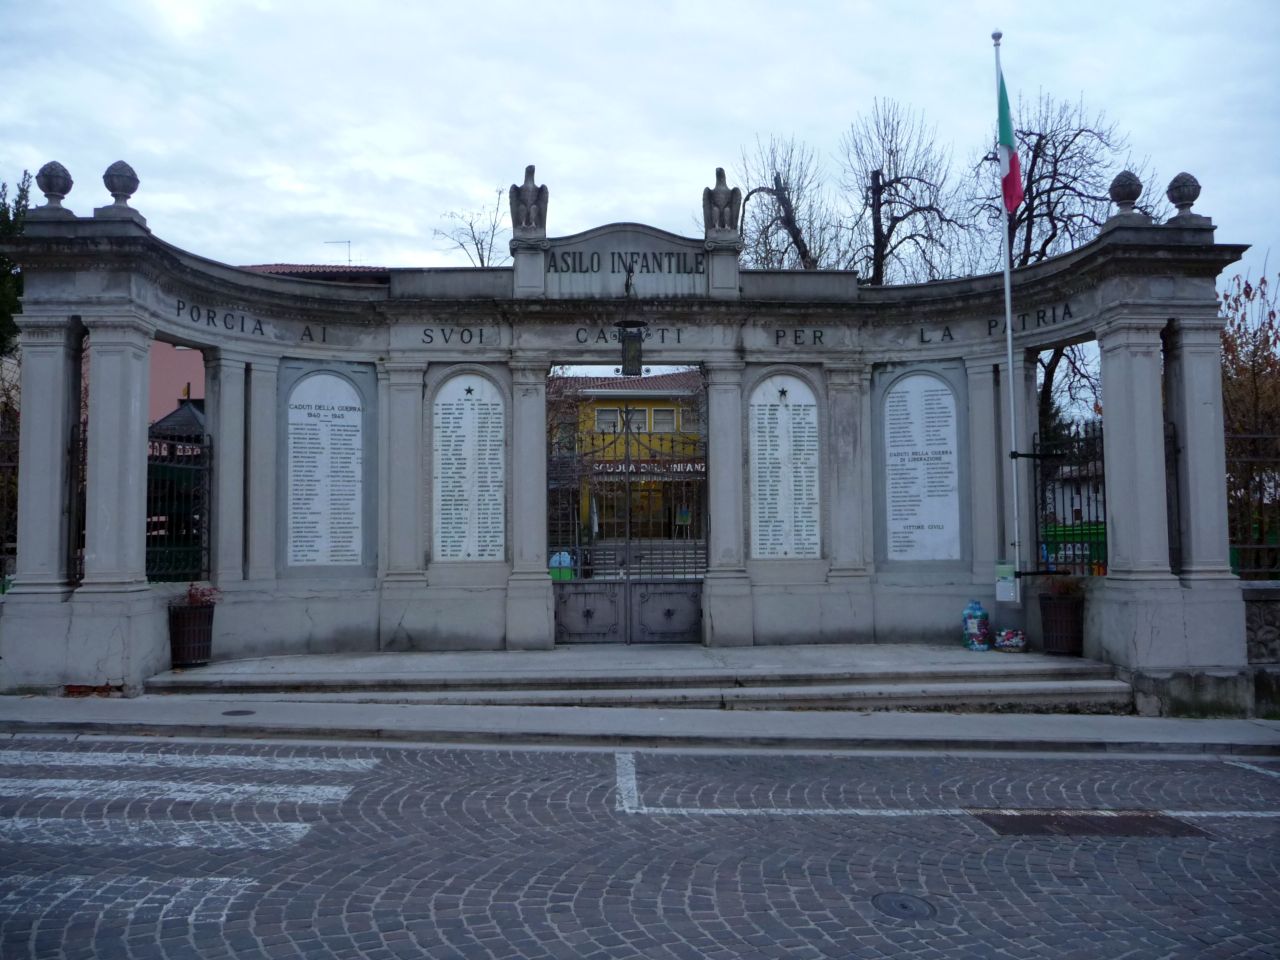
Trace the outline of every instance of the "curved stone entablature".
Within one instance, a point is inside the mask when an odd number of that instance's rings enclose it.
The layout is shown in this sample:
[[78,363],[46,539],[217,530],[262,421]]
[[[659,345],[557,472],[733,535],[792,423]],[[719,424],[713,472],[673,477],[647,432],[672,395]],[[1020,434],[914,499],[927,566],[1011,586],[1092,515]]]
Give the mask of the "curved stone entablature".
[[[23,404],[18,565],[0,633],[0,690],[65,683],[132,685],[166,666],[164,608],[174,587],[147,581],[146,564],[146,383],[151,339],[203,349],[213,450],[211,580],[223,589],[214,648],[223,657],[334,650],[546,647],[554,641],[556,605],[548,572],[547,374],[552,364],[619,363],[623,329],[639,331],[644,364],[701,364],[706,375],[706,574],[699,599],[707,644],[957,640],[959,611],[973,598],[996,610],[1001,625],[1038,630],[1036,611],[1021,601],[996,607],[995,574],[1014,542],[1033,539],[1030,461],[1008,455],[1030,450],[1035,427],[1035,350],[1096,338],[1106,407],[1107,572],[1090,587],[1088,654],[1135,672],[1231,672],[1244,663],[1243,608],[1226,549],[1216,276],[1246,248],[1215,243],[1212,221],[1194,212],[1195,181],[1177,180],[1178,215],[1161,225],[1136,212],[1137,178],[1117,178],[1117,212],[1089,245],[1013,273],[1013,359],[1006,360],[1003,284],[999,274],[888,288],[861,285],[852,272],[741,270],[733,203],[716,182],[704,238],[683,237],[641,224],[615,223],[561,238],[545,236],[547,191],[528,173],[511,200],[525,215],[507,268],[391,269],[374,282],[321,282],[227,266],[163,243],[129,203],[138,178],[121,163],[107,177],[116,201],[81,219],[63,205],[72,178],[55,164],[42,171],[46,205],[32,209],[23,235],[0,246],[23,269]],[[70,465],[85,327],[88,331],[88,471],[82,577],[68,574]],[[1178,459],[1165,468],[1166,425],[1176,428]],[[1171,536],[1181,537],[1181,571],[1170,571]],[[1010,386],[1022,399],[1010,430]],[[102,654],[102,637],[123,638]]]
[[[718,298],[709,289],[713,258],[732,254],[706,249],[712,244],[638,224],[612,224],[574,235],[538,241],[532,253],[544,264],[542,296],[528,297],[515,291],[516,268],[391,270],[386,284],[320,282],[256,273],[212,261],[168,245],[130,221],[82,218],[38,221],[4,247],[27,274],[24,317],[63,314],[73,298],[79,313],[127,311],[155,324],[158,337],[175,342],[237,350],[353,351],[370,358],[404,350],[447,355],[504,354],[512,349],[546,351],[557,361],[616,354],[616,323],[623,314],[646,323],[645,355],[652,362],[690,362],[711,354],[829,358],[833,350],[854,352],[871,361],[884,357],[959,355],[1003,349],[1002,279],[996,274],[916,285],[869,288],[845,271],[736,271],[737,298]],[[1203,303],[1213,296],[1213,278],[1246,248],[1212,243],[1212,226],[1151,225],[1114,228],[1076,251],[1013,272],[1015,342],[1032,345],[1089,337],[1112,305],[1137,301]],[[74,298],[67,296],[66,277],[76,275]]]

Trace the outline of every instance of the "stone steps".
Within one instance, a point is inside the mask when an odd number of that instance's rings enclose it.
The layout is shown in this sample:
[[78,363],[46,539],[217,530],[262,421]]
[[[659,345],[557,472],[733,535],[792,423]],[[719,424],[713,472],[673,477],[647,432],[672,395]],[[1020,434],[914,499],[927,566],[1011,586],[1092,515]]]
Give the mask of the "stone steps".
[[1031,681],[859,683],[730,687],[660,687],[491,690],[406,691],[380,690],[329,692],[252,693],[224,691],[240,700],[468,706],[598,707],[676,709],[869,711],[874,710],[921,710],[966,712],[1095,713],[1126,714],[1132,712],[1132,690],[1126,683],[1111,679]]
[[227,663],[161,674],[146,681],[146,693],[237,696],[265,700],[479,706],[612,707],[860,711],[896,709],[977,712],[1132,713],[1133,693],[1108,665],[1086,660],[1029,654],[947,654],[949,661],[930,663],[935,648],[909,649],[864,665],[849,662],[856,652],[839,651],[826,660],[813,648],[795,649],[790,660],[783,649],[754,655],[750,662],[712,651],[617,648],[617,660],[597,647],[584,656],[571,648],[543,654],[372,654],[349,661],[347,670],[323,657],[283,657]]

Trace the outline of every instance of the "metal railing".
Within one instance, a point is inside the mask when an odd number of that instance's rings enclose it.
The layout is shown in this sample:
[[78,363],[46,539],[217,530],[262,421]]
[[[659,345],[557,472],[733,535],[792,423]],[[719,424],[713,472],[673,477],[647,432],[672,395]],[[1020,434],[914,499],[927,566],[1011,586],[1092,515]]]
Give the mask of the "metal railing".
[[5,431],[0,433],[0,593],[6,588],[8,578],[13,574],[16,557],[18,504],[17,495],[18,473],[18,433]]
[[1057,436],[1045,439],[1038,435],[1033,440],[1033,487],[1036,499],[1036,569],[1040,571],[1086,575],[1105,575],[1107,561],[1106,498],[1102,423],[1095,421],[1072,426]]
[[1280,579],[1280,435],[1258,434],[1228,434],[1225,438],[1230,559],[1233,572],[1245,579],[1258,580]]
[[213,449],[211,439],[203,435],[189,436],[153,436],[148,443],[146,536],[146,575],[150,581],[187,581],[208,579],[210,567],[210,481]]

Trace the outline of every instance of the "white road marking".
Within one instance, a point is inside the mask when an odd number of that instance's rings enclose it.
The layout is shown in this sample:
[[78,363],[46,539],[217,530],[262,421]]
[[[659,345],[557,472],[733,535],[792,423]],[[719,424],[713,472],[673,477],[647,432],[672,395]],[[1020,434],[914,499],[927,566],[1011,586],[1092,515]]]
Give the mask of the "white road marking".
[[767,816],[776,817],[799,816],[833,816],[881,818],[940,817],[987,815],[1098,816],[1142,815],[1178,818],[1267,819],[1280,818],[1280,811],[1220,810],[1157,810],[1013,808],[993,809],[950,807],[926,808],[830,808],[652,807],[640,803],[634,753],[615,753],[616,786],[616,808],[621,812],[654,816]]
[[173,877],[163,880],[108,874],[100,876],[66,876],[41,877],[20,874],[0,877],[0,915],[41,915],[55,908],[62,915],[83,911],[97,914],[112,909],[131,913],[144,906],[161,906],[160,919],[181,918],[193,921],[222,921],[230,902],[255,883],[252,879],[237,877]]
[[153,822],[111,818],[88,820],[19,817],[0,819],[0,841],[25,844],[51,845],[157,847],[198,847],[208,849],[277,849],[291,846],[301,841],[312,828],[304,823],[271,823],[245,824],[204,821]]
[[349,795],[352,786],[225,783],[189,783],[149,780],[110,780],[34,778],[0,778],[0,796],[17,797],[50,797],[95,800],[161,798],[190,801],[303,803],[308,804],[339,803]]
[[634,755],[630,753],[620,753],[615,755],[615,761],[617,792],[616,804],[619,810],[630,813],[644,812],[639,804]]
[[0,765],[25,766],[112,766],[116,765],[192,769],[237,769],[279,772],[360,772],[370,770],[381,761],[375,759],[287,757],[270,757],[239,755],[195,755],[152,753],[140,751],[112,752],[91,752],[12,750],[0,750]]
[[1230,765],[1262,774],[1274,778],[1280,779],[1280,771],[1265,768],[1241,761],[1230,760],[1225,762]]

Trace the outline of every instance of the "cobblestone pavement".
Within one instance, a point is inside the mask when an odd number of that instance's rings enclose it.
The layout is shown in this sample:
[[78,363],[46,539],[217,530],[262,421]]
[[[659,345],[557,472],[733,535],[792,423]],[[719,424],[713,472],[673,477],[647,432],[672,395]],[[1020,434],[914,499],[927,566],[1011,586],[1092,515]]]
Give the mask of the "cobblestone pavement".
[[539,958],[989,958],[1280,958],[1280,762],[1242,760],[576,752],[387,748],[343,745],[15,737],[0,741],[0,957],[27,958]]

